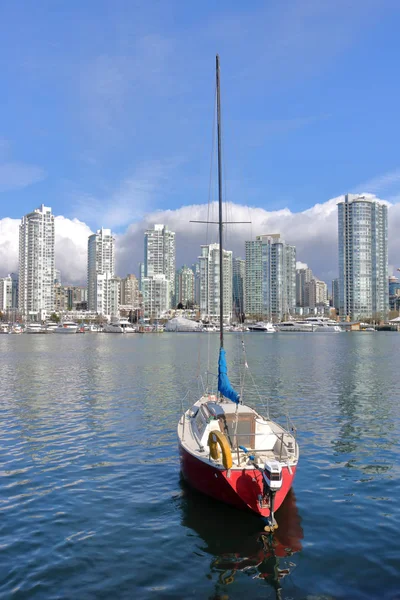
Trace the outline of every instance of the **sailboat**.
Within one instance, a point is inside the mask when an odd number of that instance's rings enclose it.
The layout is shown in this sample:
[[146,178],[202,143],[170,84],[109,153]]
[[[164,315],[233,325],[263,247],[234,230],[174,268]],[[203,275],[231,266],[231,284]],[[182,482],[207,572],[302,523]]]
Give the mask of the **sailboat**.
[[244,403],[239,393],[232,386],[228,377],[226,353],[224,348],[223,261],[222,174],[220,75],[220,62],[217,54],[216,61],[217,125],[218,163],[220,276],[219,286],[220,298],[220,313],[219,324],[220,346],[218,364],[218,393],[209,393],[207,389],[195,403],[181,415],[177,429],[182,473],[185,480],[193,487],[205,494],[227,504],[256,513],[266,520],[264,530],[271,532],[278,527],[273,513],[278,510],[292,486],[299,458],[299,451],[295,428],[289,424],[286,429],[271,419],[258,413],[255,409]]

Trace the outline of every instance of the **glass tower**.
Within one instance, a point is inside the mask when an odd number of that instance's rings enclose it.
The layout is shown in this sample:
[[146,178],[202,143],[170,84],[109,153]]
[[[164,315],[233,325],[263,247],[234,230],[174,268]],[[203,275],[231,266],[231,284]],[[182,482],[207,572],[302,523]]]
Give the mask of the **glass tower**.
[[339,315],[354,320],[359,320],[364,318],[387,319],[388,309],[388,226],[387,205],[370,197],[347,194],[344,200],[338,203],[338,239],[339,261]]

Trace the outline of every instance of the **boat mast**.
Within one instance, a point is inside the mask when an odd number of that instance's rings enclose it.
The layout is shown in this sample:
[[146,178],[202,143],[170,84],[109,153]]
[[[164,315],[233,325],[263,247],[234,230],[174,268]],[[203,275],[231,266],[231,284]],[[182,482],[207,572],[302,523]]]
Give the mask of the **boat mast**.
[[223,269],[223,231],[222,198],[222,160],[221,137],[221,114],[220,91],[220,71],[219,56],[217,53],[216,58],[216,82],[217,104],[217,131],[218,153],[218,189],[219,211],[219,247],[220,255],[219,253],[220,297],[220,348],[223,348]]

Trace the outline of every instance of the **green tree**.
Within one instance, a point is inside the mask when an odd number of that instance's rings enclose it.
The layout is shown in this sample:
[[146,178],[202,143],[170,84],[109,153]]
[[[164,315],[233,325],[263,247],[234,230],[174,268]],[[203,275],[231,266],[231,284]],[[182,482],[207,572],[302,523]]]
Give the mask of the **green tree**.
[[50,317],[50,321],[58,323],[59,321],[60,323],[60,319],[59,315],[58,315],[54,312],[53,312]]

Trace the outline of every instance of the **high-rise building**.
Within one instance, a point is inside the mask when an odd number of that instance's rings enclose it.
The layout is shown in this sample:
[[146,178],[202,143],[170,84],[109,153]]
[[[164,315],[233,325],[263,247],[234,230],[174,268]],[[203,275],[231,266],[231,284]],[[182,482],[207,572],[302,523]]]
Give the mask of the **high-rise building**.
[[336,278],[332,280],[332,304],[334,308],[335,308],[338,313],[339,309],[339,280],[340,279]]
[[88,283],[87,288],[88,292],[88,309],[102,315],[116,315],[118,311],[120,287],[120,279],[115,277],[115,252],[114,245],[115,241],[110,229],[106,229],[102,228],[88,238]]
[[186,266],[182,266],[176,273],[175,283],[176,285],[175,297],[176,305],[182,304],[183,306],[189,308],[193,306],[195,302],[195,275],[192,269]]
[[175,264],[176,260],[175,237],[175,232],[169,231],[168,227],[162,224],[155,224],[153,228],[145,231],[144,238],[144,278],[152,277],[156,275],[164,275],[168,284],[168,308],[174,307],[175,303]]
[[30,319],[37,319],[42,320],[54,310],[54,281],[55,277],[54,258],[55,239],[54,224],[54,217],[51,212],[51,208],[41,205],[41,207],[22,217],[19,229],[19,279],[18,302],[20,312]]
[[[201,255],[199,258],[200,280],[200,311],[203,318],[215,321],[219,321],[220,313],[220,249],[219,244],[201,245]],[[224,312],[223,317],[225,322],[229,322],[232,317],[232,251],[223,250],[223,284],[224,294],[223,298]]]
[[327,284],[324,282],[312,277],[311,281],[304,284],[304,306],[312,308],[327,306],[328,302]]
[[59,269],[55,269],[55,278],[54,283],[57,284],[62,284],[61,271]]
[[158,274],[150,277],[143,277],[142,282],[143,308],[144,317],[151,319],[158,319],[168,310],[169,298],[169,282],[164,274]]
[[200,266],[198,262],[192,264],[191,268],[194,274],[194,297],[195,305],[199,306],[200,304]]
[[139,307],[139,282],[136,276],[132,274],[128,274],[126,277],[121,280],[121,297],[120,301],[123,306],[128,309],[133,310],[137,310]]
[[305,284],[309,282],[313,279],[313,275],[312,270],[307,267],[306,268],[296,269],[296,306],[301,307],[309,306],[305,301]]
[[246,241],[245,246],[246,251],[245,268],[245,311],[248,316],[260,319],[272,319],[276,321],[281,320],[294,310],[296,302],[296,247],[287,244],[281,239],[279,234],[257,236],[255,241]]
[[233,281],[232,285],[233,293],[233,311],[236,317],[240,317],[244,313],[245,307],[244,295],[245,283],[245,260],[239,257],[233,258]]
[[343,317],[348,317],[352,320],[367,318],[386,319],[388,312],[388,221],[387,205],[371,197],[347,194],[344,199],[338,203],[339,288],[339,314]]
[[12,279],[10,275],[0,279],[0,311],[8,310],[12,308]]

